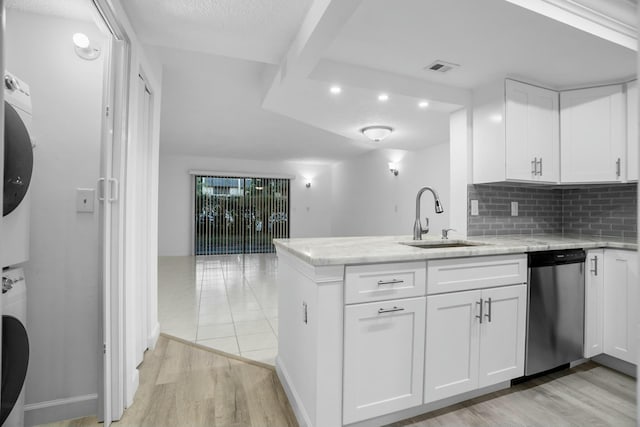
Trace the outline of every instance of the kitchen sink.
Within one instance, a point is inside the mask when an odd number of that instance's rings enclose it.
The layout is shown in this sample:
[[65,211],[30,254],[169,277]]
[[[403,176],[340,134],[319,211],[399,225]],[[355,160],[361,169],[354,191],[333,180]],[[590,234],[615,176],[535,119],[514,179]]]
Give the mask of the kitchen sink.
[[424,241],[402,242],[400,244],[411,246],[424,249],[431,249],[454,248],[482,246],[486,245],[486,244],[478,242],[447,240],[443,240],[441,241]]

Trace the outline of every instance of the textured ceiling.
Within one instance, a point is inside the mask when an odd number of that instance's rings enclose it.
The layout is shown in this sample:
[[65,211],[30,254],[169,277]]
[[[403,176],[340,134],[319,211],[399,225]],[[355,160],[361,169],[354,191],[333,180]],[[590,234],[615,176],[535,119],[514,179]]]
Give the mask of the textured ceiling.
[[90,0],[6,0],[5,4],[7,8],[15,9],[21,11],[35,13],[85,21],[93,21],[95,14],[95,7]]
[[197,51],[273,64],[278,64],[295,36],[312,0],[127,0],[122,2],[133,25],[142,41],[148,44]]
[[[309,8],[310,0],[132,0],[123,2],[141,39],[156,46],[152,50],[164,66],[161,126],[161,150],[166,153],[253,159],[322,161],[339,161],[376,147],[414,150],[449,141],[449,113],[470,102],[472,89],[509,75],[560,89],[627,78],[635,74],[635,52],[503,0],[394,0],[392,8],[389,0],[343,0],[317,1]],[[374,124],[390,125],[397,130],[383,142],[373,146],[359,131],[361,127]],[[428,74],[422,68],[436,59],[459,63],[461,67],[447,74]],[[337,83],[343,87],[340,96],[329,95],[329,86]],[[379,92],[387,92],[391,98],[382,104],[376,100]],[[417,109],[417,102],[424,99],[431,101],[428,109]]]
[[[342,29],[325,56],[330,59],[445,84],[472,89],[510,75],[535,81],[551,87],[562,88],[617,80],[636,75],[636,52],[502,0],[396,0],[397,7],[389,8],[387,0],[366,0]],[[460,64],[460,67],[445,74],[423,70],[436,59]]]
[[301,160],[319,162],[332,162],[355,153],[358,149],[347,140],[337,135],[266,110],[261,107],[264,72],[273,74],[272,66],[254,62],[165,48],[154,48],[154,53],[164,62],[161,122],[161,152],[170,154],[195,155],[264,160]]

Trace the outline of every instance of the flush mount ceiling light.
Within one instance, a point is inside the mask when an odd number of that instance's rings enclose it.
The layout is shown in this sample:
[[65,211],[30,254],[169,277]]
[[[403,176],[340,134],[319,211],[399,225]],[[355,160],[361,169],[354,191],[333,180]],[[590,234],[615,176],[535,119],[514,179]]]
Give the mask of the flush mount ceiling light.
[[384,102],[388,100],[389,99],[389,95],[385,93],[383,93],[379,95],[378,98],[379,101]]
[[361,129],[361,133],[362,133],[368,138],[372,141],[376,142],[380,142],[392,133],[394,129],[388,126],[381,126],[377,125],[375,126],[369,126]]
[[422,109],[427,108],[429,106],[429,102],[425,100],[418,102],[418,107]]
[[81,33],[75,33],[73,36],[73,41],[75,49],[76,54],[83,59],[88,60],[93,60],[97,59],[100,55],[101,51],[97,48],[91,46],[89,38],[85,34]]
[[340,94],[342,90],[340,86],[335,85],[330,88],[330,93],[335,94],[335,95]]

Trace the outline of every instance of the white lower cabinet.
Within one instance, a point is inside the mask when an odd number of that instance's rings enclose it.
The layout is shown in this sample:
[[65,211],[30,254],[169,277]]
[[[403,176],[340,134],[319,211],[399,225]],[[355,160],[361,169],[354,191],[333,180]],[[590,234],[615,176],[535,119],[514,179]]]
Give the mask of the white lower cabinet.
[[423,397],[425,318],[425,297],[402,299],[350,305],[345,306],[344,330],[343,423],[348,424],[420,405]]
[[638,269],[637,252],[631,251],[606,249],[604,253],[604,353],[633,364],[637,364],[637,333]]
[[427,322],[425,362],[425,403],[431,402],[512,379],[524,374],[524,357],[526,310],[526,284],[427,296]]
[[484,387],[506,381],[524,375],[525,338],[526,330],[526,309],[527,288],[524,284],[520,285],[483,290],[482,295],[484,307],[483,320],[480,330],[479,387]]
[[595,249],[587,251],[586,257],[585,286],[585,318],[584,357],[589,358],[604,353],[604,337],[603,333],[604,323],[604,260],[604,249]]

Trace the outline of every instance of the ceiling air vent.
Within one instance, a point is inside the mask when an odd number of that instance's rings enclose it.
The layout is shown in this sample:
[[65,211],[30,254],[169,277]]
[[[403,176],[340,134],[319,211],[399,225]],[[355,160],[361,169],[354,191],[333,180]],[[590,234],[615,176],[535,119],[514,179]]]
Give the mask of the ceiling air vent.
[[445,73],[451,70],[460,66],[459,64],[452,63],[440,60],[436,60],[436,61],[429,65],[424,68],[425,70],[430,71],[434,71],[442,73]]

